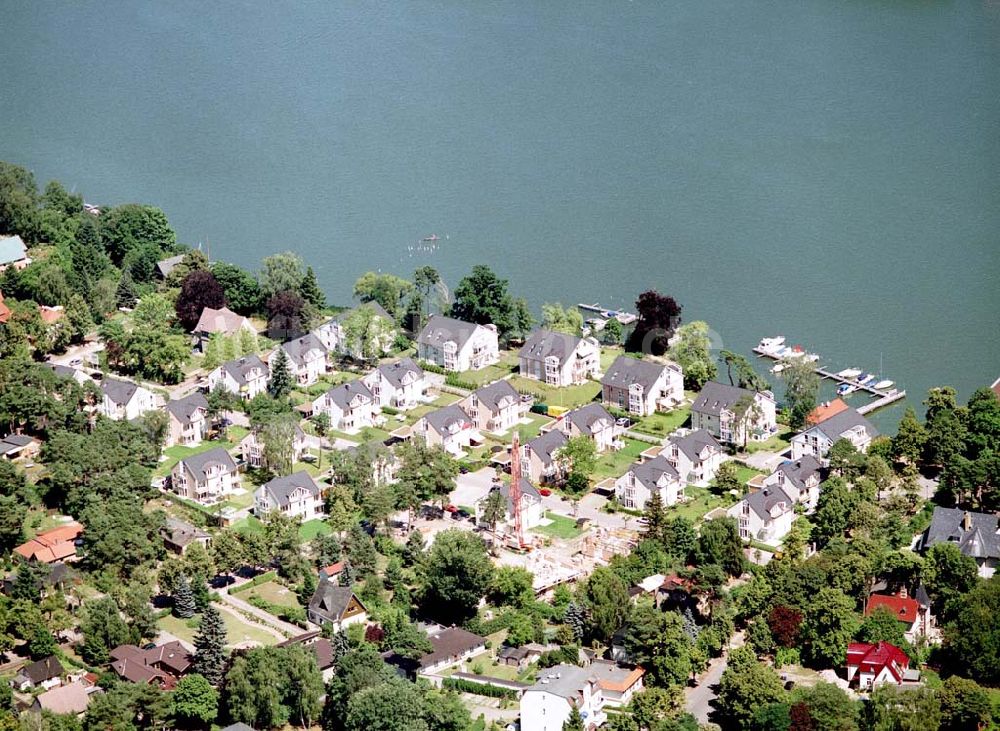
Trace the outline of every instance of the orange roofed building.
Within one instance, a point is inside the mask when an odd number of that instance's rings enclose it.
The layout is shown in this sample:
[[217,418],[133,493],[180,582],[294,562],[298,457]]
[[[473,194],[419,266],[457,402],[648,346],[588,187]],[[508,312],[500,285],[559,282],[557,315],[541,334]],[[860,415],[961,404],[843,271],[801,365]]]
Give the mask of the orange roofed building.
[[8,322],[11,314],[11,311],[8,306],[4,304],[4,300],[2,292],[0,292],[0,324],[4,324]]
[[835,399],[821,404],[815,408],[806,416],[806,425],[816,425],[837,414],[847,409],[848,405],[840,398]]
[[83,531],[83,526],[77,522],[73,521],[54,529],[41,533],[31,540],[15,548],[14,551],[25,560],[49,564],[54,562],[71,558],[76,556],[75,541]]

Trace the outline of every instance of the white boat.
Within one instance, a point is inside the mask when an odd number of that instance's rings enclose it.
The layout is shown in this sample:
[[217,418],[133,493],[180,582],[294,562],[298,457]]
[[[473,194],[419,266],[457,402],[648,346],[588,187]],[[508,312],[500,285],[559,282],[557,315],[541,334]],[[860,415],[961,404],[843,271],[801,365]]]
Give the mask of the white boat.
[[785,338],[781,336],[770,338],[764,338],[759,342],[758,347],[760,350],[766,353],[776,353],[781,350],[785,342]]
[[770,369],[772,373],[778,374],[782,372],[787,366],[783,363],[778,363]]
[[859,389],[857,385],[849,384],[845,383],[840,385],[837,389],[838,395],[844,396],[849,395]]
[[893,386],[894,382],[890,380],[883,380],[874,384],[873,388],[877,390],[882,390],[887,389]]
[[861,369],[853,368],[849,368],[841,371],[836,374],[838,377],[846,379],[852,379],[857,377],[862,373]]

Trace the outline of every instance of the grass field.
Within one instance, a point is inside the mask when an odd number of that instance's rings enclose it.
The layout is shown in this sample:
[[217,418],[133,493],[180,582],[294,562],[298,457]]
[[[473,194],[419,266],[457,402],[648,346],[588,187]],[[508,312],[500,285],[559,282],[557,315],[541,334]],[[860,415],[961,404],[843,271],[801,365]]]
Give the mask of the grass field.
[[286,587],[275,581],[269,581],[264,583],[260,584],[238,594],[241,599],[247,600],[251,597],[258,597],[272,604],[293,608],[301,606],[295,593]]
[[[543,426],[553,421],[550,417],[539,414],[530,413],[526,416],[532,422],[529,424],[519,424],[517,428],[522,444],[527,441],[533,439],[539,435]],[[511,436],[508,435],[508,442]]]
[[499,354],[500,358],[498,363],[479,370],[471,370],[457,374],[457,379],[477,386],[481,386],[506,377],[518,368],[519,362],[517,352],[513,351],[501,350]]
[[246,428],[238,426],[230,426],[227,431],[227,440],[206,441],[194,447],[176,445],[164,450],[165,460],[156,467],[154,474],[159,477],[166,477],[177,462],[186,457],[202,453],[221,446],[228,451],[234,449],[242,438],[249,432]]
[[[239,643],[251,641],[263,645],[273,645],[281,640],[272,634],[235,616],[228,611],[220,610],[227,632],[228,644],[233,645]],[[198,615],[188,620],[182,620],[171,615],[167,615],[156,622],[159,628],[174,635],[192,644],[197,630]]]
[[780,453],[790,448],[790,438],[796,433],[783,425],[778,424],[779,433],[768,440],[764,442],[749,442],[747,446],[746,453],[751,454],[758,452],[764,451]]
[[244,534],[257,533],[263,532],[264,526],[260,520],[253,516],[250,516],[241,520],[237,521],[232,525],[232,529],[238,533]]
[[625,438],[625,448],[615,452],[610,452],[602,455],[598,462],[592,478],[592,482],[598,482],[609,477],[618,477],[625,473],[633,462],[638,461],[640,454],[653,445],[638,440]]
[[654,436],[664,437],[670,434],[678,428],[686,425],[690,418],[690,406],[683,406],[668,412],[657,412],[650,416],[644,417],[631,427],[635,431]]
[[559,539],[568,540],[575,538],[582,534],[584,531],[578,528],[574,519],[551,512],[546,512],[545,517],[552,521],[549,525],[539,526],[532,529],[535,532]]
[[687,486],[684,491],[689,499],[685,503],[680,503],[666,509],[671,517],[683,516],[694,523],[700,523],[705,514],[714,509],[731,505],[733,501],[714,494],[707,488]]
[[515,376],[510,379],[511,384],[518,390],[532,393],[536,398],[550,406],[559,406],[567,408],[576,408],[592,401],[601,393],[601,384],[596,381],[588,381],[579,385],[563,387],[556,387],[531,379]]
[[310,541],[320,535],[326,535],[332,532],[329,526],[323,520],[317,519],[307,521],[300,526],[299,531],[300,538],[304,541]]

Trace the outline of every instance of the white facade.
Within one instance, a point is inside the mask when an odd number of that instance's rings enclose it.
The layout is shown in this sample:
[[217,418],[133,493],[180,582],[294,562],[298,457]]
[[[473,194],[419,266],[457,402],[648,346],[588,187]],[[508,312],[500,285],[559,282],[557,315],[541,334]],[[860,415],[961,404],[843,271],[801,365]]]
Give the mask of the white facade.
[[[727,443],[741,445],[746,441],[766,441],[777,431],[776,402],[769,392],[755,392],[741,389],[744,393],[753,395],[754,407],[747,418],[737,423],[735,415],[731,408],[737,399],[719,408],[702,408],[703,400],[700,395],[692,407],[691,420],[692,429],[704,429],[721,441]],[[705,389],[719,389],[723,384],[708,382]],[[724,386],[727,391],[734,387]]]
[[359,381],[335,387],[312,402],[313,414],[325,413],[329,417],[331,428],[342,431],[353,433],[365,428],[374,426],[378,408],[366,386]]
[[292,518],[297,518],[304,522],[325,516],[324,498],[320,489],[307,473],[301,472],[288,477],[278,478],[258,488],[254,493],[255,515],[259,517],[264,516],[273,511],[277,511]]
[[108,418],[114,420],[133,420],[145,413],[157,409],[157,403],[154,394],[141,386],[136,386],[130,397],[123,403],[117,403],[105,390],[99,411]]
[[400,410],[407,410],[415,407],[423,400],[427,389],[427,383],[426,378],[422,370],[409,370],[400,374],[398,378],[390,378],[386,369],[392,368],[392,364],[381,366],[364,377],[363,381],[373,395],[376,404],[379,408],[388,407]]
[[248,356],[224,364],[211,371],[207,376],[208,390],[213,391],[220,386],[244,400],[248,401],[261,394],[266,392],[270,373],[267,367],[255,356]]
[[[521,350],[519,356],[520,376],[540,381],[552,386],[563,387],[580,384],[598,375],[600,366],[600,346],[594,338],[575,338],[558,333],[549,334],[543,331],[530,338]],[[558,339],[558,344],[563,345],[576,340],[573,348],[564,352],[562,347],[547,355],[544,341],[545,337]],[[531,347],[538,342],[537,350]]]
[[[789,532],[795,519],[795,515],[792,501],[782,491],[772,488],[764,488],[760,494],[752,494],[745,497],[738,503],[727,510],[727,515],[736,519],[739,525],[740,536],[745,540],[755,540],[774,546],[781,544]],[[765,492],[769,494],[764,497],[759,496]]]
[[540,671],[539,682],[524,691],[520,701],[520,727],[526,731],[562,731],[563,725],[569,717],[573,706],[577,707],[584,721],[584,727],[599,726],[605,722],[604,701],[602,691],[597,681],[588,677],[588,669],[565,665],[560,665]]
[[836,436],[827,433],[823,428],[824,422],[791,437],[792,459],[799,459],[805,456],[810,455],[820,459],[824,458],[834,443],[841,438],[846,439],[860,452],[866,452],[872,440],[872,436],[864,426],[859,424],[850,427]]
[[499,346],[497,329],[494,324],[481,325],[463,322],[439,316],[433,316],[418,337],[418,353],[420,358],[454,372],[482,369],[499,361]]
[[659,456],[648,462],[633,464],[627,472],[616,480],[615,487],[616,498],[627,509],[644,510],[647,502],[656,491],[665,506],[671,506],[683,499],[685,485],[680,479],[676,471],[663,456]]
[[[683,382],[683,372],[680,366],[672,362],[664,365],[647,361],[637,361],[626,356],[620,356],[606,372],[602,381],[602,400],[605,405],[624,411],[635,416],[649,416],[658,411],[667,411],[681,404],[684,399]],[[626,369],[626,374],[620,374],[617,369]],[[658,369],[658,373],[651,370]]]
[[239,475],[231,459],[214,461],[207,463],[201,462],[201,470],[192,464],[195,457],[180,460],[172,470],[172,488],[178,495],[203,504],[213,504],[220,501],[240,487]]

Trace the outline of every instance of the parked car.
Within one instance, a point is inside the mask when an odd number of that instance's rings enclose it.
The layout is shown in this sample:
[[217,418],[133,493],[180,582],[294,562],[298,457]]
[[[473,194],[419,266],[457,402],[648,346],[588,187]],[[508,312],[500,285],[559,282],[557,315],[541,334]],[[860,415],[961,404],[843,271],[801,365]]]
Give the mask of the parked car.
[[551,495],[552,494],[552,490],[548,488],[541,488],[540,487],[539,492],[543,497],[547,497]]

